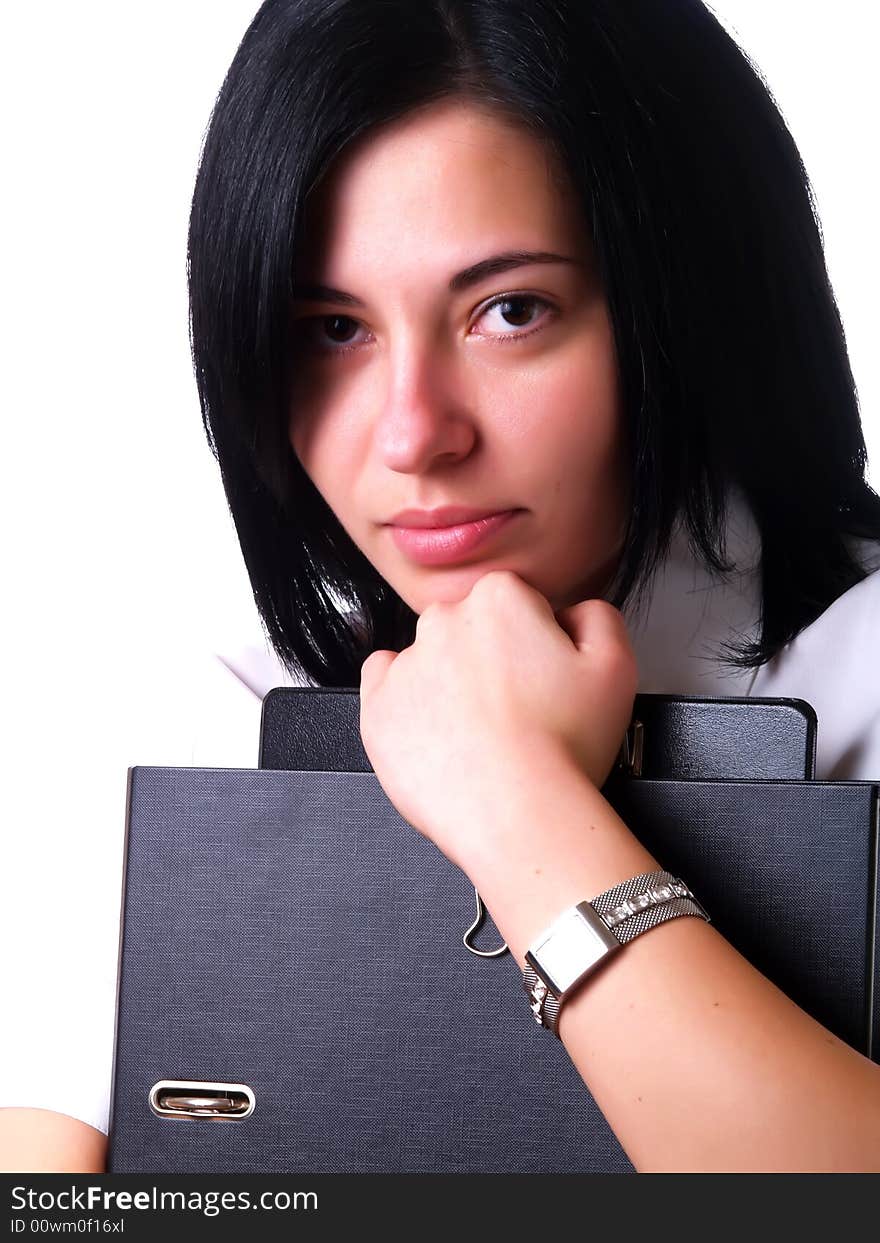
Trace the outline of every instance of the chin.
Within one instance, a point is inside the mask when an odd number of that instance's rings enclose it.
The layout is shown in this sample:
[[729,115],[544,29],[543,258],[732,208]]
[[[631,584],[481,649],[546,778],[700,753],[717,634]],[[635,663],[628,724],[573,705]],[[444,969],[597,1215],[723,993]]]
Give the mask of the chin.
[[411,583],[395,586],[395,590],[413,611],[420,615],[431,603],[458,603],[467,597],[476,582],[493,567],[483,566],[470,566],[442,572],[435,570],[426,571],[426,579],[415,586]]
[[[432,603],[458,603],[467,597],[478,580],[491,571],[499,569],[508,569],[517,574],[525,582],[543,595],[547,596],[545,589],[539,584],[534,582],[528,574],[513,566],[504,566],[489,564],[477,564],[443,572],[431,571],[432,579],[419,589],[398,593],[418,615]],[[550,599],[554,612],[558,606]]]

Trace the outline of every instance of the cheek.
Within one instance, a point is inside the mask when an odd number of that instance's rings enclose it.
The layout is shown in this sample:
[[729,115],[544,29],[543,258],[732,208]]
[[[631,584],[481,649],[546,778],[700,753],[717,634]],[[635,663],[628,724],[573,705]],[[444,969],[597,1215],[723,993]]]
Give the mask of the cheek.
[[289,424],[289,438],[292,449],[306,475],[327,504],[339,517],[340,487],[344,479],[344,471],[334,448],[334,437],[328,434],[328,427],[317,419],[305,417],[301,408],[291,418]]
[[288,428],[288,437],[293,451],[306,473],[328,502],[334,491],[338,492],[346,477],[346,458],[351,456],[351,428],[347,436],[344,404],[326,390],[328,385],[300,378],[292,391]]
[[358,430],[356,419],[346,416],[345,408],[323,406],[320,410],[303,406],[294,410],[287,425],[291,446],[304,471],[340,524],[352,540],[370,560],[370,551],[364,542],[368,531],[369,509],[361,502],[361,486],[365,451],[363,433]]
[[315,395],[300,374],[294,381],[291,387],[288,409],[288,439],[295,454],[306,471],[310,474],[309,465],[312,456],[317,422]]
[[520,432],[529,449],[528,460],[535,467],[540,463],[558,479],[573,477],[582,481],[615,472],[621,457],[622,423],[616,362],[612,348],[601,338],[575,342],[532,376],[527,399],[520,404]]
[[309,450],[309,436],[298,416],[291,415],[288,424],[288,438],[294,454],[308,474]]

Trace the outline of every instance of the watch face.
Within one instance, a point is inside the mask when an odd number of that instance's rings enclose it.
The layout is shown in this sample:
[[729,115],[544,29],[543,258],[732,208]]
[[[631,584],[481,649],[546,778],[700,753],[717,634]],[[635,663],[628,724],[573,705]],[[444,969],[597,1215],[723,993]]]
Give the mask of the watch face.
[[579,907],[574,907],[564,913],[530,949],[534,964],[555,994],[560,996],[615,948],[620,948],[620,943],[591,907],[584,914]]

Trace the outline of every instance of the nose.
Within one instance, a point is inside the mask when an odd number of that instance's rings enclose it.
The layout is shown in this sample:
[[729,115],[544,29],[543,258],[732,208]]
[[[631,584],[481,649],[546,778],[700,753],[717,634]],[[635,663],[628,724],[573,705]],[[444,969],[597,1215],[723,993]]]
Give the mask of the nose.
[[477,436],[475,422],[467,407],[455,364],[445,352],[430,342],[417,343],[411,339],[389,353],[385,391],[375,429],[375,444],[381,460],[387,468],[399,473],[422,474],[441,464],[450,465],[465,458],[472,452]]

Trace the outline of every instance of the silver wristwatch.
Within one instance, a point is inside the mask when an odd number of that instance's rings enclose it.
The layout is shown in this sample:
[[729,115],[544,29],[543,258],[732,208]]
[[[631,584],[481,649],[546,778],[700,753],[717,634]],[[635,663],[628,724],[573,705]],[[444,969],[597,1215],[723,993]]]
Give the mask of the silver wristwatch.
[[590,901],[584,900],[564,911],[531,945],[525,956],[524,985],[535,1021],[559,1037],[558,1022],[561,1005],[571,992],[604,961],[636,936],[665,921],[685,915],[695,915],[709,922],[710,917],[683,881],[666,871],[660,870],[634,877],[606,891]]

